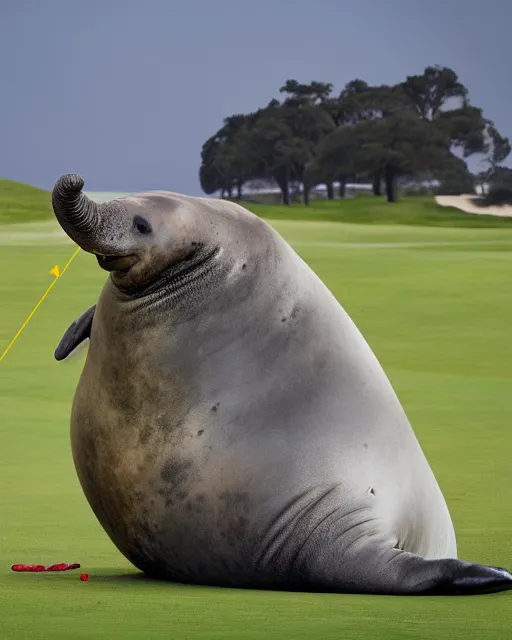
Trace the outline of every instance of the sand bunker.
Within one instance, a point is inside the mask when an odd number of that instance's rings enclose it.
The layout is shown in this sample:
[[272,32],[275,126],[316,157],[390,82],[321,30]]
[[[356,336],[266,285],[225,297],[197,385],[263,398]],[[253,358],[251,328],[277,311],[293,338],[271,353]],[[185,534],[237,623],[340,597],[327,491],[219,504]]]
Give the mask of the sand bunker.
[[436,196],[435,201],[441,206],[446,206],[453,207],[468,213],[483,215],[490,215],[502,217],[512,217],[512,206],[510,205],[501,206],[479,207],[473,201],[476,197],[473,195],[462,195],[458,196]]

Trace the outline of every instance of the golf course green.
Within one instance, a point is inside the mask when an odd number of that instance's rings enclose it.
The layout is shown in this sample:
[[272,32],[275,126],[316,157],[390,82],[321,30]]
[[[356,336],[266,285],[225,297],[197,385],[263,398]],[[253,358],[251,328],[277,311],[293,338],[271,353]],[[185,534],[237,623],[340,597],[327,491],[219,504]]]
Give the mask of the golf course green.
[[[95,302],[106,276],[92,256],[81,252],[59,280],[0,365],[0,640],[84,638],[136,640],[233,639],[326,640],[353,639],[504,639],[511,636],[512,592],[463,598],[397,597],[281,593],[196,587],[153,582],[140,575],[118,552],[90,511],[75,474],[69,443],[69,416],[73,394],[85,356],[83,352],[69,362],[57,363],[52,354],[64,331],[78,314]],[[512,568],[512,367],[512,225],[481,228],[317,221],[271,220],[273,224],[335,294],[356,323],[388,373],[444,493],[454,521],[461,559]],[[56,263],[62,268],[76,247],[59,234],[54,221],[17,224],[0,225],[0,354],[54,278],[49,272]],[[14,574],[9,567],[15,563],[80,562],[82,569],[65,573]],[[88,583],[79,580],[82,571],[90,574]]]

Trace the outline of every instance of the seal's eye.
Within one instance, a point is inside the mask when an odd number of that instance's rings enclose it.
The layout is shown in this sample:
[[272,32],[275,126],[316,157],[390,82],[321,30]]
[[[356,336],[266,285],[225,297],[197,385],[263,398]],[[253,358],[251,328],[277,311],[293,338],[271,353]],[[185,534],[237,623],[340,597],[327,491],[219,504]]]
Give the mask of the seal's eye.
[[152,229],[150,224],[146,219],[138,215],[134,217],[133,223],[138,232],[144,235],[146,235],[152,232]]

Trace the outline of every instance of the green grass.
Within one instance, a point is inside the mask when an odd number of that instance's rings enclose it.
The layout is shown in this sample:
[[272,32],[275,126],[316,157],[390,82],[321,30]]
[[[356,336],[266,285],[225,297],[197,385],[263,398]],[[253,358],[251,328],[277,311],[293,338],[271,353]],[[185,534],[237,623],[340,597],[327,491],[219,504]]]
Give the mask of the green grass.
[[442,207],[436,203],[433,196],[410,196],[402,198],[390,205],[384,197],[366,196],[359,196],[351,199],[330,201],[324,200],[313,201],[308,207],[301,204],[295,204],[288,207],[280,205],[263,205],[248,203],[244,204],[248,209],[266,219],[279,220],[324,221],[353,223],[426,226],[439,227],[500,228],[512,229],[512,218],[469,214],[451,207]]
[[53,213],[51,205],[51,196],[50,192],[15,181],[4,179],[0,179],[0,224],[36,221],[49,219],[53,217]]
[[[51,355],[62,334],[74,318],[96,300],[105,277],[91,257],[81,252],[0,366],[0,639],[6,640],[82,638],[157,639],[337,639],[501,639],[511,636],[512,593],[466,598],[401,598],[243,591],[156,583],[133,577],[136,572],[115,549],[89,509],[76,478],[71,457],[68,431],[70,404],[84,357],[58,364]],[[446,497],[457,532],[461,558],[511,567],[512,518],[510,505],[512,426],[512,343],[511,328],[512,235],[506,230],[359,225],[282,221],[274,224],[327,284],[354,319],[383,364],[405,408]],[[38,245],[32,237],[28,246],[0,244],[1,295],[0,350],[6,345],[50,282],[49,268],[63,264],[73,250],[72,244]],[[12,562],[53,562],[78,560],[90,575],[88,584],[79,581],[78,573],[47,575],[12,574]]]
[[[440,227],[497,228],[512,229],[512,218],[483,215],[468,214],[454,208],[438,206],[432,196],[409,196],[401,198],[397,203],[389,204],[384,197],[359,196],[351,199],[328,201],[320,200],[314,201],[307,207],[301,204],[295,204],[288,207],[280,205],[255,204],[248,202],[241,203],[247,208],[263,218],[271,220],[325,221],[363,224],[392,225],[406,225]],[[0,223],[20,223],[50,220],[54,218],[50,193],[24,184],[0,178]]]

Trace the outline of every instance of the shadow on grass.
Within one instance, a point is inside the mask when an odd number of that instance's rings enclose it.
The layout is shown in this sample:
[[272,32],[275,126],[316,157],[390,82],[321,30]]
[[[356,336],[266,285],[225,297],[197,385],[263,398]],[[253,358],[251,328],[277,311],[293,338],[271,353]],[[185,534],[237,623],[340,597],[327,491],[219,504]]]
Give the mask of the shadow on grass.
[[[214,591],[220,594],[237,594],[243,596],[242,594],[259,594],[265,597],[280,595],[291,597],[297,596],[328,595],[335,597],[342,595],[349,596],[356,596],[362,594],[341,593],[334,589],[294,587],[290,585],[280,586],[273,584],[266,587],[245,585],[230,585],[175,582],[165,578],[151,577],[141,572],[134,571],[130,572],[108,573],[99,571],[95,573],[93,568],[90,573],[90,578],[96,582],[101,582],[113,585],[134,586],[138,585],[146,587],[156,586],[162,588],[185,590],[205,590]],[[387,594],[381,597],[389,597]]]
[[152,577],[142,572],[137,571],[117,572],[114,570],[110,572],[104,569],[98,569],[96,572],[93,567],[89,572],[90,581],[120,585],[145,586],[150,586],[166,587],[170,589],[183,589],[187,588],[194,589],[201,588],[203,585],[196,585],[192,584],[175,582],[167,579]]
[[93,570],[89,574],[95,576],[95,579],[105,581],[112,582],[145,583],[158,583],[161,582],[141,572],[119,573],[100,573],[96,574]]

